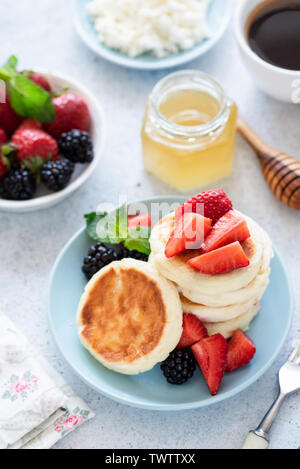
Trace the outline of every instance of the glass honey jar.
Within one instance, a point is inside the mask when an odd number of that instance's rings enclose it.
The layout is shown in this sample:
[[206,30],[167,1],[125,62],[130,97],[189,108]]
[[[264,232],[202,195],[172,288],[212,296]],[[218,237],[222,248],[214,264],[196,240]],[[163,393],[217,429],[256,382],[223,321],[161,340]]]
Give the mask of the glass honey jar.
[[182,71],[171,74],[156,84],[147,101],[142,131],[142,145],[144,165],[148,171],[175,188],[184,192],[190,192],[229,176],[232,172],[233,156],[237,117],[237,107],[226,95],[221,86],[209,75],[196,71]]

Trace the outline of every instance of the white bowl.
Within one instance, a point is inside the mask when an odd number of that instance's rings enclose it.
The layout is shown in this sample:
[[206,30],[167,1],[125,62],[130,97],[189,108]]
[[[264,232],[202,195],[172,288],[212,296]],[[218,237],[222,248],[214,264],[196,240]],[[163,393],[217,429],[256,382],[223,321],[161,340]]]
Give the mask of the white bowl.
[[94,158],[92,162],[86,165],[76,164],[75,171],[69,184],[66,188],[58,192],[50,192],[41,183],[34,198],[24,201],[11,201],[0,198],[0,211],[11,212],[16,212],[23,213],[43,209],[57,204],[69,196],[85,183],[94,171],[98,164],[103,153],[106,139],[106,129],[104,113],[101,106],[95,97],[82,85],[77,82],[72,78],[62,74],[49,72],[45,70],[35,69],[37,71],[47,77],[51,85],[52,89],[57,90],[66,88],[70,91],[84,99],[88,105],[91,115],[91,125],[89,131],[93,140],[94,150]]
[[264,92],[278,100],[291,103],[300,103],[300,71],[293,71],[274,66],[260,58],[250,47],[246,39],[245,30],[246,21],[251,13],[259,4],[264,2],[261,0],[240,0],[235,15],[234,24],[235,22],[235,33],[243,61],[256,83]]

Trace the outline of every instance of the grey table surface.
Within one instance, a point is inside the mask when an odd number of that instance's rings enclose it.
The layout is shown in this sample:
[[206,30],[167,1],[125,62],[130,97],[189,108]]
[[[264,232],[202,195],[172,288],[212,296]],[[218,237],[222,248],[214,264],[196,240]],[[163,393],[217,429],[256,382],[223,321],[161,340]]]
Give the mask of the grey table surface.
[[[299,282],[300,254],[300,214],[282,205],[273,197],[265,183],[258,162],[252,149],[238,136],[236,142],[234,172],[222,185],[238,208],[253,217],[267,230],[284,257],[293,282],[296,304],[292,330],[280,355],[268,372],[249,388],[234,398],[207,408],[173,413],[163,413],[140,410],[121,405],[100,395],[81,382],[59,353],[49,332],[47,320],[47,285],[50,271],[56,257],[67,241],[83,224],[82,214],[95,208],[101,201],[118,202],[118,194],[127,194],[130,200],[160,194],[173,194],[173,190],[145,173],[142,165],[139,133],[146,97],[156,82],[169,71],[141,72],[118,67],[99,58],[82,43],[72,26],[72,0],[21,0],[0,0],[0,60],[1,64],[13,52],[19,57],[22,68],[46,67],[70,74],[89,88],[101,102],[105,110],[109,133],[104,157],[96,172],[80,190],[60,205],[44,211],[21,215],[0,213],[0,308],[17,324],[30,340],[96,413],[95,418],[59,442],[56,448],[224,448],[240,448],[247,431],[257,425],[277,393],[276,372],[286,357],[294,340],[300,336],[300,286]],[[241,113],[268,142],[300,159],[300,106],[276,102],[258,90],[240,61],[231,26],[221,41],[211,52],[184,67],[205,71],[215,76],[238,104]],[[272,431],[271,448],[298,448],[300,444],[300,394],[291,397],[284,405]]]

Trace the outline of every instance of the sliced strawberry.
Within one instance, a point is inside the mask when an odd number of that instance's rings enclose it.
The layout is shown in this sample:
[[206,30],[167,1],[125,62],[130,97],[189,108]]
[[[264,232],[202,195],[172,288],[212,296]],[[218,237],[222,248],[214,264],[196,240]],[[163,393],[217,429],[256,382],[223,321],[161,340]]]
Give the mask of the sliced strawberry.
[[200,193],[189,200],[182,205],[176,210],[175,219],[179,218],[185,213],[191,212],[200,214],[212,220],[213,224],[226,213],[233,208],[232,203],[223,190],[219,189],[220,190],[212,190]]
[[150,215],[144,214],[139,215],[130,217],[129,216],[128,223],[128,230],[139,227],[139,226],[144,227],[151,227],[152,225],[152,221]]
[[207,336],[207,331],[205,327],[199,319],[195,315],[191,314],[183,314],[183,330],[182,335],[180,341],[177,346],[177,348],[184,348],[189,347]]
[[242,247],[239,242],[235,242],[231,244],[199,256],[191,259],[188,262],[189,265],[204,274],[212,275],[217,274],[230,272],[243,267],[247,267],[250,263]]
[[201,369],[210,391],[213,396],[217,394],[223,378],[225,371],[227,360],[227,342],[220,333],[212,336],[202,339],[191,347],[198,364]]
[[231,210],[218,220],[206,238],[201,248],[202,252],[206,253],[232,243],[236,241],[242,242],[250,237],[250,233],[247,224],[246,220],[235,210]]
[[237,330],[234,334],[230,341],[228,345],[228,351],[226,372],[230,372],[239,368],[249,363],[252,359],[256,353],[256,349],[255,345],[251,339],[244,333],[240,330]]
[[200,247],[211,228],[211,220],[195,213],[185,213],[175,224],[175,228],[165,248],[165,254],[168,258],[179,254],[189,249],[196,249]]

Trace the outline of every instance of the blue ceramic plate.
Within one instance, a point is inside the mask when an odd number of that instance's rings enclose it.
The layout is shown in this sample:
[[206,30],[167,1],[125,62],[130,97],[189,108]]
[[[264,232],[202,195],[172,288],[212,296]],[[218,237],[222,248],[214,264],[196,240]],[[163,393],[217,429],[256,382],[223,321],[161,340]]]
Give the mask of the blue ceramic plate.
[[86,7],[91,0],[74,0],[74,20],[77,31],[82,39],[95,53],[108,60],[123,66],[139,69],[148,70],[161,69],[173,67],[181,65],[198,57],[203,54],[216,44],[222,36],[228,25],[231,17],[232,5],[232,0],[212,0],[208,10],[207,21],[211,33],[211,37],[203,41],[188,51],[184,51],[177,54],[173,54],[161,59],[154,57],[149,54],[145,54],[136,58],[131,58],[124,54],[116,50],[106,47],[99,39],[91,21],[90,16]]
[[[257,347],[257,353],[251,364],[225,376],[217,396],[211,397],[199,369],[191,380],[182,386],[174,386],[167,383],[158,364],[152,371],[136,376],[126,376],[108,370],[95,360],[82,346],[78,337],[75,319],[78,302],[83,292],[86,280],[81,270],[82,261],[89,247],[93,243],[82,228],[68,243],[59,256],[53,268],[50,283],[50,309],[49,314],[50,326],[56,342],[62,354],[77,374],[90,386],[108,397],[122,403],[141,408],[159,410],[180,410],[201,407],[216,403],[231,397],[245,389],[257,380],[270,366],[278,354],[287,337],[291,324],[293,305],[291,289],[287,273],[277,251],[272,262],[271,282],[262,300],[262,308],[260,313],[253,321],[248,332],[249,336],[253,339]],[[149,206],[152,202],[173,203],[177,201],[181,203],[185,200],[179,197],[159,197],[142,201]]]

